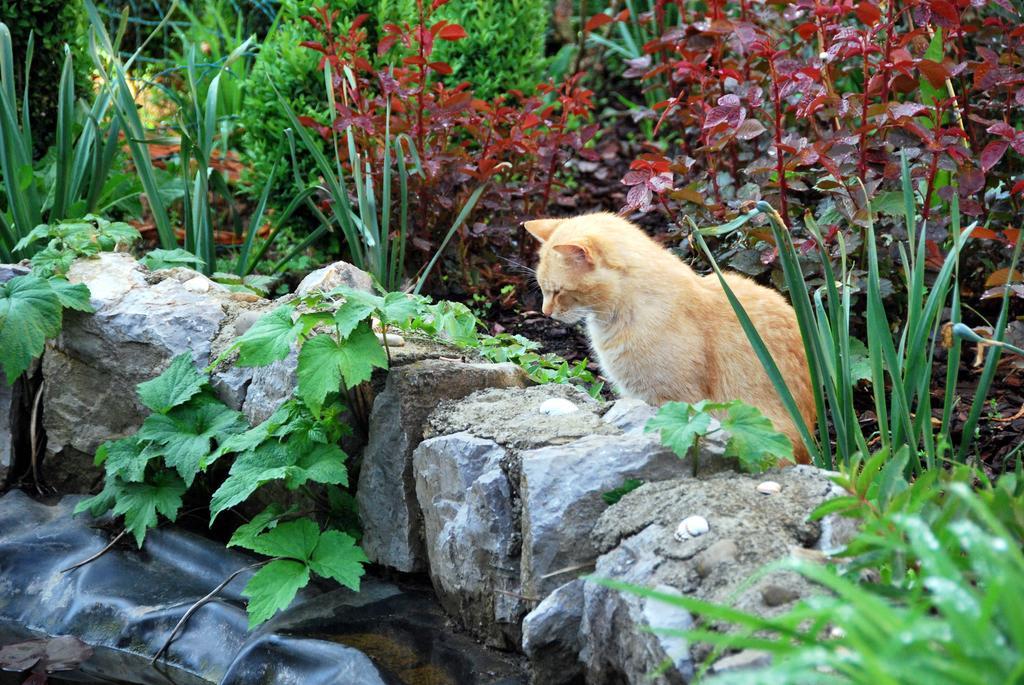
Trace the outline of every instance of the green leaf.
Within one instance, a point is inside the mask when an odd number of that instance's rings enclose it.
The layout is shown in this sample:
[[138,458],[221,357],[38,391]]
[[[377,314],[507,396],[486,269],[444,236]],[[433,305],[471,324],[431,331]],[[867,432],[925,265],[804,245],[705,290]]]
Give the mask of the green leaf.
[[310,559],[317,544],[320,533],[319,528],[315,522],[308,518],[302,518],[297,520],[279,524],[274,528],[256,537],[249,548],[258,553],[273,557],[286,557],[304,562]]
[[250,598],[248,605],[249,627],[251,629],[271,618],[277,611],[286,608],[293,600],[298,590],[307,585],[309,581],[309,569],[305,564],[290,560],[277,560],[269,563],[253,575],[242,592],[243,596]]
[[151,483],[128,483],[121,486],[116,494],[117,501],[114,510],[114,514],[124,516],[126,529],[133,534],[140,549],[147,530],[156,526],[158,521],[157,514],[161,514],[173,522],[181,505],[181,497],[187,488],[174,472],[165,471],[157,474]]
[[155,249],[151,251],[145,256],[141,260],[144,265],[151,270],[167,269],[182,266],[194,269],[201,269],[205,264],[200,258],[190,252],[180,248],[176,248],[171,250],[161,249]]
[[318,414],[328,393],[339,391],[343,380],[346,388],[350,388],[370,379],[374,367],[387,368],[386,353],[368,324],[364,322],[357,327],[347,340],[339,342],[329,335],[321,334],[306,341],[299,353],[298,374],[298,393],[314,413]]
[[166,414],[153,414],[146,418],[137,435],[139,439],[148,440],[159,446],[155,451],[164,458],[165,465],[175,468],[186,484],[190,487],[201,467],[204,459],[210,455],[212,440],[240,433],[249,427],[241,413],[233,410],[216,400],[204,399],[200,396],[185,405],[172,409]]
[[661,442],[681,458],[685,458],[697,439],[707,433],[712,417],[703,411],[694,411],[696,407],[684,402],[668,402],[661,407],[656,415],[647,422],[645,428],[647,432],[660,431]]
[[285,446],[277,442],[266,442],[254,449],[239,456],[232,465],[229,476],[213,495],[211,501],[211,523],[222,511],[243,501],[257,489],[269,481],[284,478],[288,472],[288,467],[294,464],[294,458]]
[[759,409],[743,402],[737,402],[730,407],[727,415],[721,422],[723,429],[730,433],[725,452],[726,456],[736,457],[744,469],[754,472],[762,471],[772,466],[780,459],[793,460],[793,445],[787,437],[776,430],[771,421],[761,413]]
[[33,275],[17,276],[0,286],[0,363],[9,384],[13,383],[29,366],[34,358],[42,353],[46,340],[59,334],[62,320],[60,299],[47,280]]
[[850,360],[850,381],[854,384],[861,380],[871,381],[871,366],[868,351],[865,344],[858,339],[851,336],[849,340]]
[[143,482],[147,464],[154,454],[146,449],[136,436],[105,442],[98,449],[95,456],[95,465],[105,465],[105,471],[108,476],[116,476],[123,481],[132,482]]
[[302,454],[295,465],[289,467],[285,481],[288,488],[293,490],[310,480],[317,483],[348,486],[348,473],[344,462],[346,458],[344,451],[334,444],[319,444],[311,449],[303,450]]
[[87,511],[94,517],[100,516],[114,507],[116,503],[118,484],[116,478],[109,475],[105,479],[104,486],[100,493],[90,498],[81,501],[77,503],[73,511],[74,516]]
[[645,481],[633,478],[629,478],[624,481],[622,485],[602,494],[602,499],[609,505],[613,505],[620,501],[622,497],[641,486]]
[[353,299],[348,299],[337,310],[334,315],[334,321],[338,328],[340,336],[344,339],[347,339],[353,331],[375,311],[373,307]]
[[383,307],[381,313],[384,322],[399,326],[403,326],[407,324],[409,320],[416,316],[419,312],[420,308],[420,300],[401,292],[393,292],[387,294],[384,298]]
[[364,552],[356,543],[355,539],[345,533],[334,530],[322,532],[309,564],[310,568],[320,576],[331,578],[354,591],[359,592],[360,580],[364,572],[363,564],[370,563]]
[[301,323],[293,322],[294,307],[286,305],[276,309],[255,322],[238,340],[239,352],[238,365],[243,367],[264,366],[287,357],[290,351],[292,343],[297,340],[302,329]]
[[256,537],[264,531],[277,525],[279,519],[295,510],[294,506],[290,507],[287,513],[281,504],[274,502],[267,506],[264,511],[257,515],[249,522],[238,527],[227,544],[228,547],[237,546],[251,549]]
[[90,292],[87,286],[83,284],[72,284],[63,278],[51,278],[49,281],[51,287],[54,291],[63,307],[87,313],[92,313],[95,311],[91,305],[90,300]]
[[207,381],[206,377],[199,372],[194,365],[191,352],[185,352],[175,357],[167,369],[154,379],[138,384],[137,389],[140,400],[153,412],[166,413],[171,409],[184,403],[200,392]]

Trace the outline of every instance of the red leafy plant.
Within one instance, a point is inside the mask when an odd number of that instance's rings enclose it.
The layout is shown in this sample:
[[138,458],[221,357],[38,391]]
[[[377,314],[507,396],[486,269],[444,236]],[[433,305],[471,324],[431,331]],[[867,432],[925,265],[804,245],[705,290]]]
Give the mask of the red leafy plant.
[[[421,269],[481,183],[487,188],[458,231],[456,253],[465,284],[475,282],[476,259],[492,250],[505,250],[513,235],[509,228],[524,217],[545,213],[562,164],[573,155],[593,156],[587,145],[598,129],[588,122],[592,108],[592,92],[581,86],[579,74],[571,74],[560,84],[540,84],[534,94],[512,91],[489,101],[475,97],[470,84],[446,82],[452,71],[448,64],[431,57],[439,41],[458,41],[467,35],[458,24],[432,20],[432,13],[448,0],[417,1],[418,21],[414,24],[387,24],[373,53],[367,44],[366,15],[360,15],[343,27],[336,12],[324,7],[303,18],[319,32],[321,39],[301,44],[321,54],[321,68],[330,67],[335,108],[332,120],[323,122],[303,117],[302,123],[317,130],[326,141],[339,140],[338,152],[343,161],[351,159],[344,134],[351,131],[355,152],[369,164],[371,180],[378,189],[389,176],[394,184],[397,174],[386,174],[385,150],[390,137],[396,137],[419,171],[409,177],[410,218],[409,239],[414,249],[413,266]],[[488,274],[502,269],[489,264]]]
[[[645,211],[657,204],[676,214],[692,214],[707,222],[724,222],[761,198],[773,202],[789,225],[799,224],[804,211],[812,211],[824,226],[840,222],[862,226],[873,209],[885,228],[901,229],[899,194],[901,156],[908,158],[916,191],[937,240],[948,225],[950,204],[955,193],[961,213],[991,227],[984,236],[1008,243],[1007,227],[1021,215],[1024,106],[1024,27],[1016,7],[1006,0],[905,0],[892,2],[800,0],[788,3],[729,3],[711,0],[703,6],[677,0],[653,0],[651,11],[633,16],[612,4],[606,17],[591,26],[631,21],[653,36],[644,46],[644,59],[630,61],[624,75],[646,91],[668,94],[654,105],[660,117],[653,142],[662,152],[639,159],[622,181],[631,187],[624,211]],[[654,180],[651,169],[668,167],[676,181],[670,186]],[[763,254],[770,263],[771,245]]]

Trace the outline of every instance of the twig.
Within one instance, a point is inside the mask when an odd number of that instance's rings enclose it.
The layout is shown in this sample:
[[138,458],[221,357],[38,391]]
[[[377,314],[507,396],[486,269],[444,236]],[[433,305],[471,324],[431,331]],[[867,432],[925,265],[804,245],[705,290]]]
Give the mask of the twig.
[[541,576],[541,580],[571,572],[588,569],[594,566],[594,562],[586,562],[588,563],[578,564],[573,566],[567,567],[550,572]]
[[66,568],[61,570],[61,573],[67,573],[77,569],[97,559],[111,549],[128,531],[127,529],[123,529],[120,533],[113,538],[103,549],[89,557]]
[[38,457],[41,447],[41,441],[38,434],[39,414],[42,396],[45,384],[45,379],[40,382],[33,401],[33,406],[30,418],[30,461],[34,485],[38,494],[43,494],[40,484]]
[[183,627],[188,620],[197,610],[210,601],[222,590],[240,574],[246,571],[266,564],[277,559],[275,558],[261,561],[239,569],[235,571],[206,595],[194,603],[185,613],[172,630],[165,642],[152,658],[150,664],[155,664],[160,657],[169,647],[173,640]]

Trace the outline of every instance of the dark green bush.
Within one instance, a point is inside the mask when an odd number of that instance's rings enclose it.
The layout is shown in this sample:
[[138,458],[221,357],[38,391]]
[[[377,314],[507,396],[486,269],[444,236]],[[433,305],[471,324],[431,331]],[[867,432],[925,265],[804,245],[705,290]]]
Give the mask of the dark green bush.
[[[545,73],[546,61],[544,53],[545,37],[550,17],[549,0],[505,0],[481,3],[476,0],[452,0],[434,13],[434,20],[446,20],[462,25],[468,36],[460,41],[438,43],[432,58],[451,64],[454,79],[469,81],[478,96],[487,99],[510,89],[531,90]],[[417,15],[417,0],[379,0],[378,18],[381,23],[396,22],[416,23]]]
[[[0,0],[0,18],[8,27],[11,33],[17,88],[20,94],[25,85],[21,82],[30,35],[35,35],[29,86],[29,106],[31,114],[36,156],[42,155],[52,142],[56,123],[57,87],[64,62],[64,45],[69,43],[74,51],[81,44],[87,22],[83,0]],[[88,81],[88,60],[81,57],[75,60],[77,91],[82,93]]]
[[[323,73],[318,70],[319,53],[300,45],[304,41],[317,39],[317,33],[299,17],[314,13],[314,7],[323,3],[307,0],[282,0],[276,25],[270,30],[255,60],[247,85],[240,121],[243,130],[241,146],[251,168],[244,179],[256,195],[261,192],[275,163],[279,163],[279,170],[270,199],[270,205],[278,208],[286,206],[295,193],[288,142],[284,133],[289,121],[278,105],[278,97],[285,98],[297,115],[314,117],[321,121],[326,117],[327,103]],[[374,0],[328,0],[326,4],[340,12],[340,19],[350,18],[371,8]],[[305,179],[314,176],[315,168],[311,155],[303,154],[298,159],[300,173]]]

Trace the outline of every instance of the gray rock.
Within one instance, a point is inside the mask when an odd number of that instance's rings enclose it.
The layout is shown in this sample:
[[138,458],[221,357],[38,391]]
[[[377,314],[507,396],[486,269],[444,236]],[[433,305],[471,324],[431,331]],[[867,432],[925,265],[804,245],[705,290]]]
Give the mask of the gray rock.
[[522,620],[522,649],[529,659],[531,667],[531,682],[535,685],[561,685],[578,680],[582,675],[582,665],[578,657],[582,647],[580,640],[580,629],[583,613],[583,581],[577,578],[556,589]]
[[492,387],[521,387],[527,383],[525,372],[511,364],[469,364],[435,358],[391,369],[384,389],[375,399],[369,422],[368,443],[364,452],[357,492],[357,502],[364,532],[363,546],[370,559],[377,563],[405,572],[420,571],[426,569],[426,553],[423,544],[422,523],[416,498],[412,453],[422,440],[424,420],[442,401],[462,398],[476,390]]
[[338,261],[314,271],[305,276],[296,289],[295,294],[300,297],[316,291],[329,291],[341,286],[362,290],[373,293],[373,285],[371,276],[366,272],[344,261]]
[[443,606],[473,632],[495,647],[510,648],[518,646],[518,620],[525,611],[519,587],[519,562],[515,541],[518,523],[513,516],[510,487],[500,464],[507,453],[494,442],[463,433],[427,439],[416,448],[413,459],[417,498],[423,515],[423,527],[431,578]]
[[[677,477],[692,471],[692,463],[681,460],[669,450],[662,447],[655,436],[632,434],[588,436],[565,445],[553,445],[522,453],[519,493],[522,500],[522,579],[524,595],[541,597],[583,570],[596,559],[599,552],[589,536],[596,522],[608,506],[602,498],[603,493],[620,486],[628,478],[655,481]],[[725,468],[729,463],[719,455],[702,453],[700,459],[702,467],[708,470]]]
[[28,267],[21,264],[0,264],[0,283],[5,283],[13,278],[17,276],[27,275],[32,270]]
[[[196,283],[209,281],[195,272],[180,268],[151,273],[126,253],[102,253],[94,258],[77,260],[68,272],[69,281],[88,285],[95,313],[66,312],[61,336],[47,344],[41,367],[46,384],[44,423],[47,436],[47,452],[43,469],[47,482],[65,493],[86,490],[100,477],[100,470],[92,464],[92,455],[102,442],[134,433],[148,412],[136,399],[136,385],[161,373],[176,355],[190,350],[199,366],[207,365],[222,344],[222,328],[230,326],[241,310],[261,306],[239,300],[235,294],[219,287],[197,288]],[[233,370],[225,365],[213,380],[230,405],[240,406],[248,384],[248,370]]]
[[[476,393],[464,401],[442,403],[430,417],[424,430],[425,437],[467,432],[475,436],[492,440],[511,450],[519,451],[557,444],[566,444],[589,435],[614,435],[619,432],[616,428],[602,421],[598,413],[602,405],[576,386],[560,384],[547,384],[514,391],[494,389]],[[539,411],[540,405],[552,398],[568,399],[582,410],[559,416],[545,415]]]
[[[607,506],[601,495],[632,477],[653,481],[688,474],[693,466],[660,446],[655,437],[636,432],[625,433],[601,414],[604,407],[580,389],[569,385],[545,385],[519,389],[490,389],[477,392],[461,400],[442,403],[429,417],[414,463],[419,501],[426,524],[426,543],[431,576],[448,609],[471,632],[494,643],[496,629],[507,639],[514,635],[514,623],[530,602],[542,602],[550,592],[590,569],[600,552],[590,537],[593,527]],[[568,637],[578,632],[572,625],[553,626],[559,616],[570,622],[571,611],[549,611],[536,626],[545,626],[532,643],[531,651],[543,662],[575,662],[580,647]],[[725,467],[720,443],[708,443],[699,455],[707,472]],[[554,399],[572,403],[578,410],[555,416],[540,411]],[[558,667],[535,663],[535,680],[542,683]],[[626,405],[627,412],[653,412],[649,406]],[[482,525],[476,511],[485,511],[491,525]],[[451,591],[468,585],[472,589],[461,597]]]
[[[583,619],[581,623],[579,639],[583,646],[580,655],[587,683],[626,683],[633,685],[644,683],[683,685],[692,679],[695,667],[685,640],[645,630],[650,627],[685,630],[693,627],[693,617],[685,609],[666,603],[609,588],[591,581],[584,581]],[[594,575],[672,593],[680,592],[675,586],[659,582],[658,569],[663,561],[657,553],[659,541],[665,536],[671,537],[673,531],[657,526],[651,526],[625,541],[618,547],[598,560]],[[666,659],[673,665],[661,675],[650,677]]]
[[[803,466],[773,471],[769,476],[783,485],[780,493],[767,497],[757,492],[756,485],[767,477],[724,472],[700,479],[687,478],[647,484],[630,493],[603,514],[592,532],[593,543],[601,553],[594,575],[645,587],[658,587],[765,616],[777,616],[796,600],[821,591],[796,574],[775,572],[749,585],[746,581],[763,566],[784,557],[834,542],[823,537],[825,526],[806,517],[819,504],[836,494],[826,472]],[[672,643],[645,630],[649,627],[684,628],[691,618],[683,608],[616,591],[587,580],[584,589],[584,615],[580,632],[583,647],[581,655],[588,682],[650,682],[644,678],[667,657],[676,665],[654,682],[683,684],[693,676],[693,665],[706,657],[706,647]],[[707,519],[711,529],[700,537],[678,540],[673,535],[679,521],[696,514]]]
[[291,397],[297,384],[297,373],[298,357],[297,350],[293,350],[285,359],[276,361],[269,365],[251,369],[251,377],[248,384],[242,410],[249,422],[254,425],[263,422],[273,414],[284,401]]
[[[19,444],[28,446],[30,441],[29,431],[33,399],[32,388],[24,377],[18,379],[12,384],[8,384],[6,376],[0,369],[0,486],[11,476],[11,469],[15,467],[15,461]],[[31,376],[38,367],[38,362],[33,362],[26,375]]]
[[643,433],[647,422],[651,418],[657,413],[657,408],[635,398],[621,398],[611,403],[603,417],[604,421],[613,425],[624,432],[631,433]]

